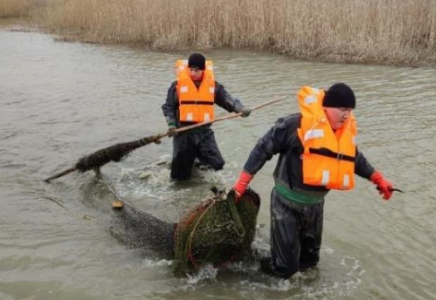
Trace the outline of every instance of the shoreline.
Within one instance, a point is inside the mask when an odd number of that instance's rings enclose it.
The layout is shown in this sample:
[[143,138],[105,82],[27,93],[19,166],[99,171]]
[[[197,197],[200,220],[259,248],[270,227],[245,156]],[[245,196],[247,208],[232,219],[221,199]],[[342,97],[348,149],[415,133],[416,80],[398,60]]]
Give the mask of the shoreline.
[[206,52],[222,49],[262,51],[304,61],[331,63],[411,67],[436,67],[436,6],[430,3],[418,4],[413,0],[392,0],[384,2],[368,2],[361,0],[257,0],[253,1],[243,0],[234,1],[230,0],[200,0],[162,0],[158,2],[151,0],[90,0],[4,0],[4,4],[0,4],[0,26],[7,24],[14,26],[33,27],[39,32],[54,35],[58,41],[108,45],[121,45],[149,50],[166,52],[195,51]]
[[[207,53],[213,51],[225,50],[262,52],[277,55],[283,55],[290,59],[313,62],[339,64],[360,65],[386,66],[399,67],[422,68],[436,68],[436,59],[431,61],[425,60],[415,60],[411,62],[406,61],[390,61],[368,60],[363,60],[359,57],[355,57],[344,54],[344,55],[333,53],[318,56],[304,55],[296,56],[283,52],[266,49],[243,48],[221,47],[220,48],[200,49],[200,52]],[[53,36],[55,41],[59,42],[76,43],[81,43],[93,45],[116,45],[129,47],[133,49],[142,49],[145,51],[150,51],[167,52],[171,53],[175,52],[190,51],[190,47],[184,47],[180,49],[155,49],[152,45],[139,42],[135,43],[100,42],[96,41],[82,33],[53,33],[47,30],[42,30],[39,25],[16,20],[4,22],[4,19],[0,19],[0,30],[23,32],[36,32]]]
[[[406,59],[397,61],[381,61],[378,59],[370,59],[357,56],[353,56],[346,54],[328,53],[320,55],[293,55],[286,52],[276,51],[270,49],[240,48],[227,47],[199,49],[200,52],[207,53],[213,51],[225,50],[262,52],[277,55],[282,55],[290,59],[312,62],[338,64],[361,65],[384,66],[419,68],[436,68],[436,58],[431,60],[421,59],[410,61]],[[36,32],[53,36],[55,41],[59,42],[76,43],[81,43],[93,45],[116,45],[129,47],[133,49],[140,49],[147,51],[167,52],[172,53],[176,52],[191,51],[191,47],[183,47],[179,49],[164,49],[155,48],[150,44],[140,42],[134,43],[122,43],[111,41],[105,42],[97,41],[84,33],[54,33],[47,30],[43,30],[36,24],[26,23],[28,24],[7,22],[6,24],[0,21],[0,28],[8,31],[27,32]]]

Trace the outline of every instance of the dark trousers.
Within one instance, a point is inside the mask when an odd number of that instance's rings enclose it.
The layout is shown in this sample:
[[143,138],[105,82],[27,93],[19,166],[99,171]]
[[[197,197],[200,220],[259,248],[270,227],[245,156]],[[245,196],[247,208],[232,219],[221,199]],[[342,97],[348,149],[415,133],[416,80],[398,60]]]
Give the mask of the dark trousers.
[[171,178],[177,180],[183,180],[191,178],[192,169],[195,159],[198,158],[200,163],[211,167],[215,170],[219,170],[223,168],[225,162],[219,150],[214,136],[214,132],[209,128],[205,128],[197,130],[184,132],[178,135],[173,138],[173,157],[171,167]]
[[288,278],[300,270],[315,266],[319,261],[319,255],[322,239],[323,217],[323,209],[324,201],[316,204],[302,204],[288,200],[278,194],[274,188],[271,195],[271,258],[261,264],[263,271],[271,275],[283,278]]

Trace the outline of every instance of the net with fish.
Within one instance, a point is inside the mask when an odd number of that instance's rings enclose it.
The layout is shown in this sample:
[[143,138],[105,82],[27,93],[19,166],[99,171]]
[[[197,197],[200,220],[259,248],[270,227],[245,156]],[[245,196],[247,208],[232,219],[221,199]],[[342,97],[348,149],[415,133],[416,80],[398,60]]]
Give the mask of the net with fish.
[[256,222],[260,204],[260,199],[257,193],[250,189],[248,189],[236,204],[233,191],[228,194],[222,193],[216,193],[214,197],[207,199],[185,214],[178,224],[175,233],[175,241],[174,271],[176,275],[180,276],[194,272],[200,267],[206,264],[211,264],[218,267],[230,261],[241,259],[245,252],[249,251],[255,234]]

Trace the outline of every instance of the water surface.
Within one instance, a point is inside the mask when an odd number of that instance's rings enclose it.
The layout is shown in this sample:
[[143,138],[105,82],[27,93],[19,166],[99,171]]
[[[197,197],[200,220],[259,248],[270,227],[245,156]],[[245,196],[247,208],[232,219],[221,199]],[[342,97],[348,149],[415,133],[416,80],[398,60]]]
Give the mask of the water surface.
[[[248,106],[255,106],[281,95],[290,95],[289,99],[254,112],[249,118],[224,121],[213,126],[220,147],[227,164],[222,172],[197,171],[190,182],[176,185],[170,182],[168,165],[172,152],[171,140],[167,138],[159,145],[149,145],[134,152],[123,162],[104,166],[105,182],[96,181],[92,172],[81,174],[73,173],[50,184],[42,183],[43,179],[71,166],[82,156],[119,142],[124,142],[165,131],[166,127],[161,111],[168,87],[174,79],[174,62],[189,53],[161,53],[123,47],[56,42],[53,36],[30,32],[18,32],[3,28],[0,32],[0,198],[0,299],[13,299],[248,299],[435,299],[436,239],[435,186],[436,73],[435,69],[345,65],[296,61],[283,56],[260,52],[218,51],[207,53],[215,62],[217,80]],[[388,202],[382,201],[372,184],[360,178],[353,192],[331,192],[326,200],[323,245],[319,267],[284,281],[273,279],[261,274],[255,265],[233,265],[223,272],[206,267],[197,277],[182,279],[173,277],[170,262],[147,250],[127,247],[110,235],[108,210],[113,199],[119,197],[167,221],[174,221],[187,209],[208,195],[211,185],[232,186],[255,142],[274,124],[277,118],[297,111],[296,92],[302,84],[325,88],[341,80],[354,88],[357,98],[356,114],[359,126],[359,148],[377,169],[406,193],[396,195]],[[269,197],[276,157],[256,175],[251,185],[263,200],[258,220],[260,225],[255,247],[263,251],[268,250],[269,228]],[[218,115],[226,115],[225,111],[217,108]]]

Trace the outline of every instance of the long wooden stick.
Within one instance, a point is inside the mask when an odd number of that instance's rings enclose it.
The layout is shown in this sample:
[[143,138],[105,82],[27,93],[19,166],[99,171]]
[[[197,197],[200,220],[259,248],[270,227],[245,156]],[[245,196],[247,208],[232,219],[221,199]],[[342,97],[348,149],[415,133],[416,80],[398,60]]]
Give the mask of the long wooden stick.
[[49,183],[50,183],[51,180],[59,178],[64,176],[72,172],[77,170],[77,167],[74,166],[59,173],[55,175],[45,179],[44,182]]
[[[238,117],[242,115],[242,111],[238,113],[232,113],[225,116],[220,117],[216,118],[213,120],[196,124],[191,125],[179,128],[173,131],[178,133],[182,132],[196,128],[211,124],[224,120],[230,119]],[[282,96],[284,97],[279,97],[254,107],[251,109],[252,111],[257,110],[263,107],[277,102],[285,99],[289,97],[287,96]]]
[[[135,141],[118,144],[102,149],[80,159],[76,165],[44,180],[47,183],[54,179],[65,176],[66,175],[77,170],[83,172],[93,169],[99,172],[99,168],[111,161],[119,162],[125,155],[138,148],[159,140],[164,137],[169,136],[169,132],[165,132],[152,136],[148,136]],[[235,118],[241,116],[242,112],[234,113],[221,117],[216,118],[213,120],[183,127],[174,130],[174,133],[179,133],[225,120]],[[283,96],[272,100],[252,108],[253,111],[285,99],[289,96]]]

